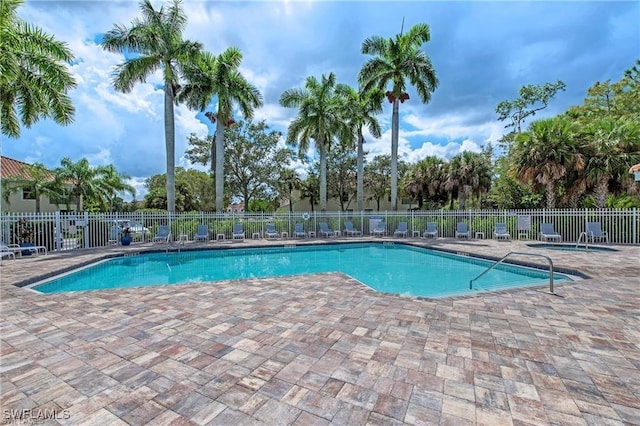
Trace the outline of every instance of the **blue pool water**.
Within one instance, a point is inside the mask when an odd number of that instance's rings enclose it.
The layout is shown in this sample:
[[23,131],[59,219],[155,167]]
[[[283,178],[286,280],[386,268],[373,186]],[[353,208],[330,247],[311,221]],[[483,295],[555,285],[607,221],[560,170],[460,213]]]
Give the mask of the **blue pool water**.
[[[469,282],[487,268],[493,262],[399,244],[346,244],[250,249],[235,249],[143,254],[136,256],[114,258],[36,286],[35,290],[46,293],[86,290],[121,288],[187,283],[193,283],[342,271],[372,288],[382,292],[429,297],[439,297],[470,293]],[[472,292],[536,285],[545,285],[550,281],[548,272],[506,265],[500,265],[475,283]],[[563,275],[555,274],[554,281],[571,280]]]
[[576,246],[575,244],[563,244],[541,243],[534,243],[530,244],[526,244],[530,247],[535,248],[541,248],[553,250],[569,251],[586,252],[614,252],[619,251],[612,248],[595,246],[591,246],[585,247],[584,244]]

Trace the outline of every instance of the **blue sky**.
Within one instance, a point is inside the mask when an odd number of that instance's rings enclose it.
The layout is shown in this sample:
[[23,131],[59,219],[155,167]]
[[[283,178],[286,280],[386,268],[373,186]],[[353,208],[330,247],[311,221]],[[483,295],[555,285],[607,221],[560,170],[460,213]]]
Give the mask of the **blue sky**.
[[[562,80],[568,86],[539,117],[554,115],[582,102],[587,89],[597,81],[616,80],[640,57],[640,1],[497,2],[427,1],[394,2],[376,1],[182,1],[190,23],[184,37],[202,42],[214,55],[233,45],[244,53],[242,72],[264,95],[264,105],[254,115],[282,133],[297,111],[280,107],[277,100],[284,89],[302,87],[307,76],[335,72],[339,82],[356,85],[358,71],[368,58],[359,52],[364,39],[373,35],[392,37],[399,32],[404,16],[406,28],[423,21],[431,27],[431,41],[423,46],[434,64],[440,83],[429,104],[423,105],[414,94],[400,108],[400,158],[414,163],[428,154],[448,158],[464,150],[479,151],[486,143],[498,141],[505,130],[494,111],[500,101],[517,97],[520,86]],[[123,61],[123,56],[103,51],[96,41],[116,23],[129,25],[139,14],[137,1],[27,1],[19,10],[21,17],[68,43],[77,59],[71,67],[79,86],[70,94],[76,108],[75,123],[63,128],[47,120],[23,131],[19,140],[2,138],[2,155],[29,162],[41,162],[52,168],[58,166],[62,157],[88,158],[92,165],[112,164],[129,176],[141,199],[145,192],[141,184],[147,176],[165,172],[163,98],[159,73],[127,94],[115,92],[111,85],[113,67]],[[184,158],[188,134],[206,135],[209,129],[196,112],[179,105],[176,109],[176,164],[190,166]],[[368,138],[366,148],[371,156],[390,152],[390,103],[379,117],[385,131],[380,139]]]

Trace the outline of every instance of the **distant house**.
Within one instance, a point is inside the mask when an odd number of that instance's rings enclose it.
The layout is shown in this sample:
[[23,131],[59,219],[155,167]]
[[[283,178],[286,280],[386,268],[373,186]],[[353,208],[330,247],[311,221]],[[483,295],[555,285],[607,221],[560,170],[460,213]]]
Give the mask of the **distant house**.
[[245,209],[244,208],[244,203],[233,203],[226,208],[226,212],[229,213],[244,213]]
[[[307,212],[312,210],[310,202],[308,198],[301,198],[301,194],[299,190],[294,190],[292,195],[293,203],[292,211],[297,212]],[[399,198],[398,203],[398,211],[408,210],[417,206],[417,203],[409,198]],[[367,212],[377,211],[377,204],[375,200],[371,200],[369,195],[365,188],[364,199],[364,211]],[[341,209],[340,200],[332,197],[328,197],[327,202],[327,211],[338,211]],[[390,196],[387,195],[380,200],[380,211],[386,211],[391,210],[391,203]],[[347,212],[356,210],[357,203],[354,196],[350,201],[346,207]],[[280,208],[288,210],[289,200],[283,200],[280,204]],[[313,211],[319,211],[319,199],[314,202]]]
[[[29,180],[30,176],[27,169],[31,164],[4,156],[0,156],[0,179],[2,186],[2,193],[0,197],[0,210],[4,212],[36,212],[36,205],[35,194],[31,193],[28,188],[18,190],[11,193],[7,201],[4,195],[6,187],[5,186],[8,180],[21,179]],[[76,207],[76,200],[51,199],[46,195],[40,195],[40,211],[43,212],[67,211],[67,203],[70,210],[75,211]],[[53,172],[50,172],[50,180],[54,178]]]

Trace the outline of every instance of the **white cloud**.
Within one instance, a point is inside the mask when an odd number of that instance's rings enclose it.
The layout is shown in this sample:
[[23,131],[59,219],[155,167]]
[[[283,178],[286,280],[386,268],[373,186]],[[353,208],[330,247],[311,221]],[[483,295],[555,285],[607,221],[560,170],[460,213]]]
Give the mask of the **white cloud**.
[[[425,21],[431,25],[432,39],[425,49],[432,59],[441,82],[428,105],[421,104],[415,95],[400,107],[399,158],[413,162],[432,154],[447,159],[464,150],[479,151],[486,143],[498,141],[505,130],[493,111],[498,101],[515,97],[519,86],[563,79],[569,88],[549,109],[582,103],[585,89],[597,80],[618,79],[634,62],[640,49],[639,3],[633,2],[586,3],[582,2],[508,2],[490,6],[483,3],[433,2],[428,3],[271,1],[267,2],[207,2],[186,0],[182,3],[189,20],[184,37],[202,42],[206,49],[216,54],[233,45],[243,51],[242,72],[264,95],[264,106],[256,110],[254,120],[264,120],[273,129],[286,133],[287,126],[297,111],[278,105],[279,95],[286,89],[303,86],[307,76],[336,72],[339,82],[355,84],[358,71],[366,59],[360,52],[361,42],[370,35],[393,36],[398,30],[395,17],[400,9],[408,24]],[[158,71],[144,83],[137,83],[127,95],[112,89],[113,68],[124,60],[121,54],[105,52],[95,41],[115,24],[129,25],[139,14],[138,2],[53,2],[28,0],[19,10],[21,17],[67,43],[78,60],[70,67],[79,84],[70,94],[76,108],[75,123],[63,128],[50,121],[39,122],[30,129],[24,129],[21,139],[3,144],[3,154],[27,161],[38,161],[55,168],[64,156],[76,161],[84,156],[98,163],[113,163],[119,171],[131,176],[138,189],[146,176],[166,171],[162,77]],[[183,105],[175,107],[176,164],[188,166],[184,154],[188,134],[206,135],[208,127]],[[379,140],[365,133],[368,158],[390,152],[391,105],[386,102],[379,118],[384,132]],[[295,160],[292,167],[301,172],[309,166]],[[481,24],[484,29],[479,36],[476,28]],[[520,49],[524,39],[527,49]],[[316,155],[311,147],[309,156]]]

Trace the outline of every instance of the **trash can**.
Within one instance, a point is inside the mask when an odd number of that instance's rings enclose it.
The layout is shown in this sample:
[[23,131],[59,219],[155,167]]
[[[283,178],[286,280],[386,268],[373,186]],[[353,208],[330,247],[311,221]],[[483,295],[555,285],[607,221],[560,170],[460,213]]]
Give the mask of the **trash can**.
[[377,228],[378,224],[382,221],[382,217],[380,216],[370,216],[369,221],[369,235],[373,235],[374,232],[372,231]]

